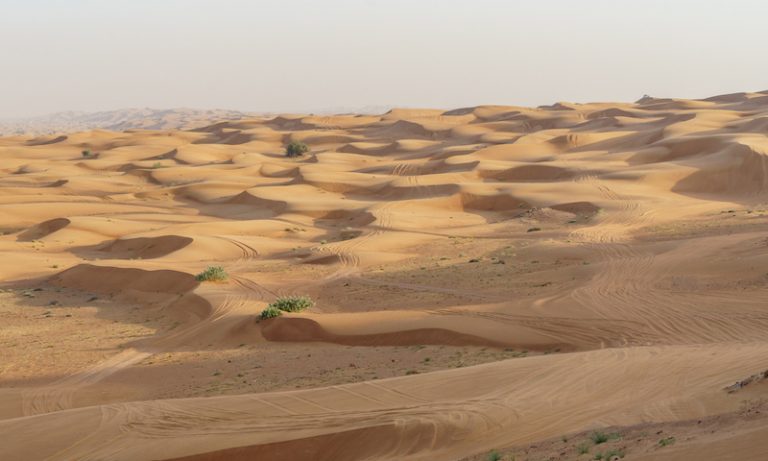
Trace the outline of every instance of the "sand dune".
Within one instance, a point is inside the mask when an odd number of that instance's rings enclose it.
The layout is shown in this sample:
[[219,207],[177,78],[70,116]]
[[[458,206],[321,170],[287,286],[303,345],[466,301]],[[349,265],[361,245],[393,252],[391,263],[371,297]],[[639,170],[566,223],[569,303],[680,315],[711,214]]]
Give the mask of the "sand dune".
[[[382,115],[289,115],[231,120],[185,131],[98,131],[0,138],[0,253],[0,312],[6,325],[0,336],[0,434],[0,458],[18,460],[231,460],[260,459],[377,460],[480,459],[492,448],[532,457],[559,450],[564,460],[577,451],[567,435],[613,426],[628,437],[644,425],[680,432],[677,446],[625,442],[627,459],[739,459],[764,459],[766,419],[730,417],[768,392],[762,380],[746,379],[766,369],[768,307],[768,96],[764,93],[740,93],[698,100],[644,98],[636,103],[558,103],[537,108],[486,106],[450,110],[396,109]],[[276,297],[309,294],[317,303],[306,311],[260,321],[259,312]],[[210,265],[222,265],[230,276],[225,282],[200,282],[193,276]],[[284,144],[295,139],[308,143],[312,152],[295,159],[283,156]],[[690,429],[699,418],[714,432]]]
[[[0,133],[11,134],[41,134],[79,131],[97,128],[118,131],[124,130],[141,129],[166,130],[171,129],[189,129],[209,125],[216,120],[233,120],[247,117],[252,114],[228,110],[211,110],[177,109],[161,110],[145,108],[146,109],[127,109],[97,112],[62,112],[40,116],[6,120],[0,121]],[[39,138],[35,143],[53,143],[63,141],[62,137]]]

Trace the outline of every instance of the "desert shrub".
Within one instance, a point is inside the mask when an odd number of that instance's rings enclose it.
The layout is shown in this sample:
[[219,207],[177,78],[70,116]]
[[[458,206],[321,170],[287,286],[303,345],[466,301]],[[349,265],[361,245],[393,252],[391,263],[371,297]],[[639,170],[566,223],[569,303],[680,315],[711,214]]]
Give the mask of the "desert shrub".
[[224,269],[220,266],[208,266],[204,271],[196,275],[196,281],[224,281],[228,279],[228,275]]
[[658,444],[662,447],[668,446],[674,444],[676,440],[675,437],[671,436],[666,438],[659,440]]
[[598,431],[594,431],[590,436],[590,438],[595,445],[601,444],[606,442],[610,439],[609,438],[608,434]]
[[84,157],[90,157],[93,155],[91,150],[87,149],[81,152],[81,155]]
[[493,450],[488,454],[487,459],[489,461],[499,461],[502,459],[502,455],[497,451]]
[[305,143],[296,141],[292,141],[286,146],[285,151],[287,157],[296,157],[301,156],[309,151],[309,147]]
[[313,306],[314,304],[309,296],[286,296],[284,297],[280,297],[268,306],[285,312],[299,312],[304,310]]
[[281,315],[282,315],[282,311],[270,305],[261,312],[260,317],[262,319],[267,319],[277,317]]
[[595,445],[601,444],[606,442],[610,440],[617,440],[622,438],[621,434],[617,432],[605,433],[600,431],[596,431],[590,434],[590,438]]
[[588,453],[590,449],[590,445],[587,443],[582,443],[577,446],[577,451],[579,455]]

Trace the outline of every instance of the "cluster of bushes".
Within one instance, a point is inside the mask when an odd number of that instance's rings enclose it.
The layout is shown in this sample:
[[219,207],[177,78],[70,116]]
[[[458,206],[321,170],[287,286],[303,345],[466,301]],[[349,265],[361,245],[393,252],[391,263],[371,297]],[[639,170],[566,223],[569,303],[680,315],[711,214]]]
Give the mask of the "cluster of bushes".
[[288,296],[284,297],[280,297],[272,303],[267,306],[261,313],[261,319],[267,319],[277,317],[283,314],[281,312],[299,312],[311,307],[315,304],[309,296]]
[[197,281],[224,281],[228,279],[228,275],[222,266],[208,266],[204,271],[196,275],[195,277]]
[[285,150],[286,156],[292,158],[301,156],[309,151],[309,147],[305,143],[296,141],[293,141],[287,145]]
[[[596,452],[592,459],[598,461],[602,460],[609,461],[617,459],[624,458],[625,454],[624,450],[620,448],[612,448],[602,452]],[[612,440],[617,440],[621,438],[621,434],[615,432],[613,433],[606,433],[599,431],[595,431],[590,436],[591,441],[595,446],[600,445]],[[587,443],[582,443],[577,448],[579,454],[585,454],[589,452],[591,446]]]

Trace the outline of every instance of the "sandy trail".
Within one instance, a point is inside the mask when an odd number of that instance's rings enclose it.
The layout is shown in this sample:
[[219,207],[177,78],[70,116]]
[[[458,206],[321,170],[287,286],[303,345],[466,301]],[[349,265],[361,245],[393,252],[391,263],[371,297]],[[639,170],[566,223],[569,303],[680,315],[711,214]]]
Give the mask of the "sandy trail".
[[[374,459],[423,459],[443,455],[459,456],[473,453],[476,444],[521,443],[568,432],[587,424],[629,424],[649,419],[667,421],[728,407],[727,399],[717,390],[729,380],[760,364],[767,349],[761,345],[743,345],[726,352],[714,346],[655,348],[624,348],[505,362],[421,376],[295,392],[246,396],[124,404],[85,408],[0,423],[2,430],[22,434],[30,443],[44,434],[36,418],[95,422],[86,429],[64,424],[46,438],[68,440],[68,448],[44,453],[43,459],[154,459],[194,453],[204,446],[207,450],[247,444],[249,439],[265,443],[299,439],[310,434],[337,433],[360,428],[393,427],[401,439],[416,442],[392,445],[373,443],[365,447],[366,452],[347,453],[337,447],[333,452],[345,459],[364,456]],[[638,389],[626,393],[625,380],[632,379]],[[707,396],[710,405],[702,407],[700,401]],[[601,405],[588,405],[597,398]]]
[[35,415],[68,409],[73,407],[73,396],[78,390],[97,383],[102,380],[151,356],[152,352],[139,351],[134,349],[130,349],[110,358],[83,372],[68,377],[41,388],[33,388],[22,392],[22,407],[24,415]]

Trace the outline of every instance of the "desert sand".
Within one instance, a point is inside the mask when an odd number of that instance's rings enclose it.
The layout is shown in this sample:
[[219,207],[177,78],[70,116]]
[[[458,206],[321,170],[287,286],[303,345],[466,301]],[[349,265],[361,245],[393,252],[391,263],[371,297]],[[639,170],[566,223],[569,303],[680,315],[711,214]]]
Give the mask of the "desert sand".
[[[630,460],[768,459],[768,419],[761,417],[768,365],[768,91],[690,100],[645,98],[633,103],[559,103],[538,108],[486,106],[449,110],[394,109],[382,115],[287,115],[220,121],[190,130],[98,130],[42,136],[24,135],[0,138],[0,317],[0,460],[395,460],[526,459],[592,459],[605,445]],[[261,321],[259,313],[279,296],[307,294],[317,302],[310,310]],[[209,266],[222,266],[230,276],[223,282],[198,282],[194,276]],[[283,147],[292,140],[306,143],[312,150],[300,158],[286,158]],[[576,451],[596,430],[618,434],[609,441]]]

